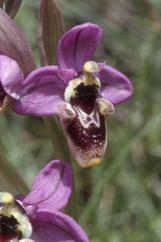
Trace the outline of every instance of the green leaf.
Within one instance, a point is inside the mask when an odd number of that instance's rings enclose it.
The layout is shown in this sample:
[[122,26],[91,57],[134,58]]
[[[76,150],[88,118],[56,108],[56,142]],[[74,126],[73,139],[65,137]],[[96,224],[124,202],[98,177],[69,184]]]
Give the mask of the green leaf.
[[29,190],[25,182],[24,181],[19,175],[11,164],[6,160],[4,158],[0,157],[0,191],[6,191],[12,193],[13,195],[20,194],[26,194]]

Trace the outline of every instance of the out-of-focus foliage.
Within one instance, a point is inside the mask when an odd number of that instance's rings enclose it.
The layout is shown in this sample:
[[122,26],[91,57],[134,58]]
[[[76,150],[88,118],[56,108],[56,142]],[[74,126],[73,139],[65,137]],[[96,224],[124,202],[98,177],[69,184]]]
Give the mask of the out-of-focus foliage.
[[[161,242],[161,97],[161,0],[113,0],[88,0],[84,1],[76,0],[58,0],[65,18],[66,30],[74,25],[88,21],[95,22],[104,28],[104,34],[102,44],[96,54],[96,59],[106,61],[127,75],[132,81],[134,88],[134,95],[128,103],[118,106],[114,115],[108,119],[108,149],[104,161],[100,167],[83,170],[74,165],[76,182],[76,198],[78,209],[78,217],[93,242]],[[21,117],[12,113],[1,114],[0,123],[0,150],[2,155],[13,164],[20,176],[30,185],[34,175],[47,161],[54,158],[54,153],[44,125],[41,119],[30,117]],[[22,5],[16,18],[17,22],[26,33],[34,51],[37,61],[39,65],[36,35],[36,22],[38,1],[23,1]]]

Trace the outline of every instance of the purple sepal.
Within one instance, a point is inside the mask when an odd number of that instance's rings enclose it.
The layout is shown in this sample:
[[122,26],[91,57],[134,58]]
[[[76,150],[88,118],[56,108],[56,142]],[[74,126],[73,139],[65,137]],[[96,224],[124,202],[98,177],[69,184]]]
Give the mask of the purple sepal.
[[70,30],[65,33],[60,39],[58,45],[58,52],[57,50],[58,60],[59,66],[62,68],[71,68],[76,69],[78,73],[83,70],[82,69],[84,63],[92,58],[93,55],[96,50],[98,44],[99,44],[102,34],[102,30],[98,25],[90,23],[86,23],[74,27]]
[[56,211],[52,212],[54,213],[50,213],[43,211],[39,211],[36,216],[33,222],[33,234],[31,238],[37,242],[50,242],[57,241],[64,242],[62,241],[75,242],[89,242],[89,241],[86,235],[80,226],[69,216],[63,213]]
[[64,95],[65,83],[74,78],[76,74],[75,70],[70,69],[66,70],[62,69],[61,70],[56,66],[48,66],[46,67],[39,68],[29,74],[25,80],[24,80],[21,92],[21,96],[19,100],[12,100],[12,106],[14,111],[19,114],[42,116],[50,116],[58,113],[58,104],[64,100]]
[[26,197],[23,201],[23,203],[25,207],[30,206],[30,207],[36,205],[37,210],[38,209],[44,209],[49,212],[52,212],[56,210],[60,210],[64,208],[68,202],[70,196],[72,191],[72,171],[70,165],[62,161],[58,160],[53,160],[48,164],[39,172],[34,181],[33,184],[31,191]]

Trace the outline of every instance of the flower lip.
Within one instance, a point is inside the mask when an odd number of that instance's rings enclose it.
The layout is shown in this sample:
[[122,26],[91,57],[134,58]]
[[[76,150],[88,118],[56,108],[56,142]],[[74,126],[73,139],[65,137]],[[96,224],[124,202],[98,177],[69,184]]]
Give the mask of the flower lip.
[[[98,160],[102,160],[101,159],[105,151],[107,143],[106,138],[106,125],[104,116],[103,116],[96,111],[92,113],[92,116],[87,114],[86,116],[82,117],[77,115],[77,117],[73,120],[69,124],[63,123],[63,120],[61,121],[65,132],[68,138],[67,140],[70,147],[76,159],[80,166],[85,167],[86,167],[99,164]],[[81,117],[83,119],[80,121]]]
[[114,110],[113,106],[110,102],[102,101],[104,100],[99,101],[100,90],[101,86],[99,78],[95,75],[99,72],[99,67],[97,63],[93,61],[87,61],[83,67],[83,74],[79,77],[70,81],[69,82],[67,87],[65,90],[65,100],[70,104],[72,109],[76,114],[67,122],[64,117],[62,110],[60,110],[60,119],[63,127],[68,138],[68,143],[78,163],[83,167],[87,167],[97,165],[101,163],[101,160],[107,145],[106,138],[106,131],[105,116],[112,113]]
[[68,143],[77,161],[82,167],[86,167],[90,166],[97,165],[101,162],[102,157],[106,148],[107,143],[106,140],[106,126],[105,121],[106,111],[110,114],[111,110],[111,106],[101,100],[101,101],[97,102],[97,98],[99,94],[99,88],[96,84],[90,85],[85,86],[83,81],[75,88],[75,96],[70,98],[70,104],[76,114],[74,118],[67,122],[60,112],[60,119],[65,132],[67,137]]

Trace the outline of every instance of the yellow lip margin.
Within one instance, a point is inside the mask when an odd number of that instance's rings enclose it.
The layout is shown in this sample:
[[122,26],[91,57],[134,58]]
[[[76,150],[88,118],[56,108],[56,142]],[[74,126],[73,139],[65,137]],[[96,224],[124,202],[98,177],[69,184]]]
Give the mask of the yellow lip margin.
[[102,163],[102,160],[99,158],[94,158],[90,160],[89,160],[86,165],[86,167],[91,167],[96,166]]

